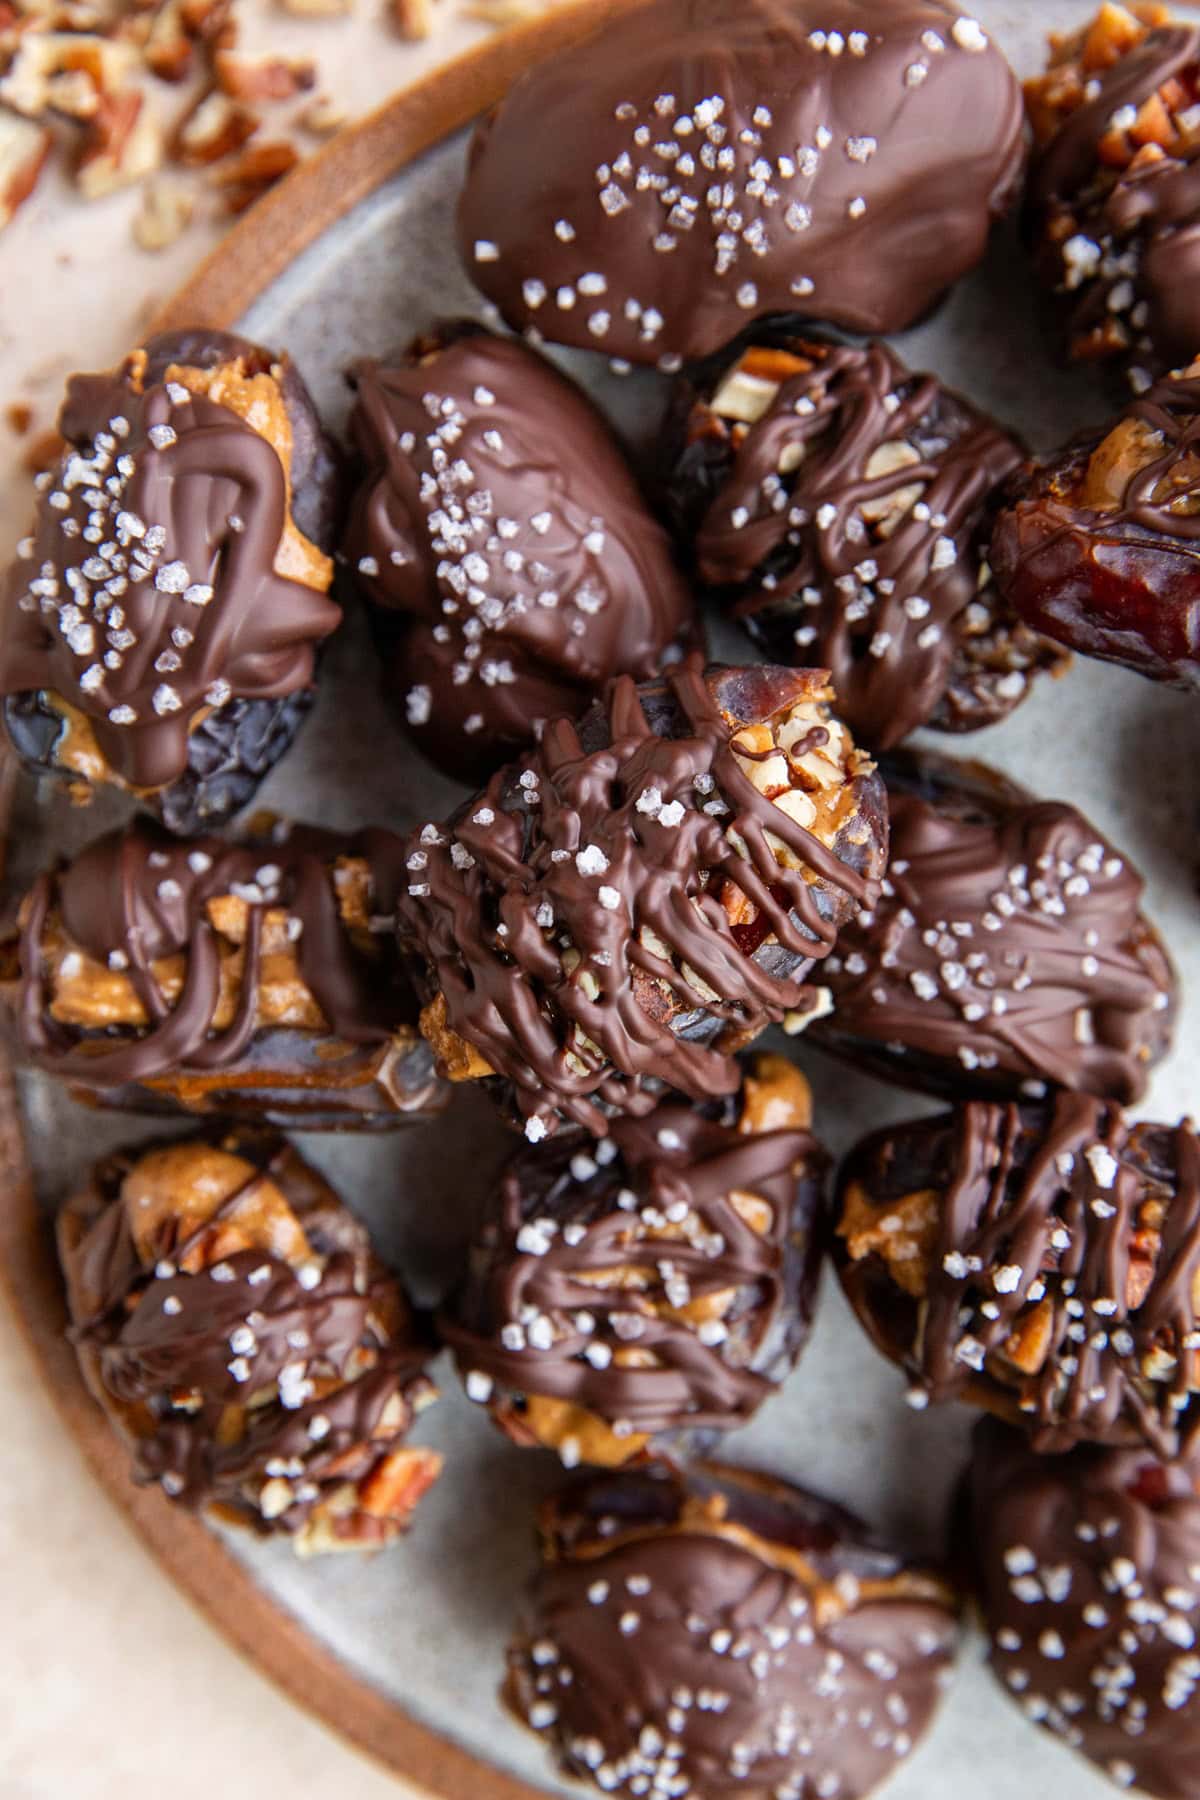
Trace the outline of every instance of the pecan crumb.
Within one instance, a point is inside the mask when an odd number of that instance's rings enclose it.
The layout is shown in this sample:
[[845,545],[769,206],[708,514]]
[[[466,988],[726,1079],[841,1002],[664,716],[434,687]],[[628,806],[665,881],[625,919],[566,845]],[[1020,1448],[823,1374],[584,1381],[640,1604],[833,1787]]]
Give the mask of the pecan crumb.
[[214,185],[224,190],[226,210],[235,215],[245,211],[272,186],[295,167],[300,159],[298,150],[288,142],[282,140],[253,146],[231,161],[214,170],[211,178]]
[[142,194],[141,206],[132,223],[132,234],[140,248],[150,251],[164,250],[176,242],[191,221],[194,209],[193,197],[179,184],[167,178],[160,178],[147,183]]

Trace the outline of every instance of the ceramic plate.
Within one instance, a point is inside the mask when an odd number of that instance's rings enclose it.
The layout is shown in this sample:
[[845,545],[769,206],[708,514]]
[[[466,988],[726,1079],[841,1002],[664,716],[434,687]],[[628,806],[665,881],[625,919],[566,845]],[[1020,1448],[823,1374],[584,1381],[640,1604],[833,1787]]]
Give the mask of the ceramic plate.
[[[79,1112],[43,1076],[20,1072],[0,1079],[0,1144],[10,1198],[0,1225],[0,1264],[54,1394],[102,1481],[133,1517],[149,1548],[222,1630],[313,1713],[445,1800],[528,1800],[533,1793],[581,1793],[555,1778],[541,1744],[510,1720],[496,1699],[505,1639],[532,1556],[532,1506],[558,1479],[553,1458],[515,1450],[465,1401],[445,1360],[442,1403],[422,1421],[420,1436],[445,1451],[447,1466],[408,1539],[378,1559],[299,1563],[284,1544],[260,1544],[187,1518],[155,1492],[134,1489],[61,1339],[63,1312],[47,1221],[91,1157],[146,1130],[133,1119]],[[347,414],[346,365],[400,346],[439,315],[481,312],[452,250],[450,222],[470,125],[524,65],[629,3],[593,0],[492,42],[403,95],[313,159],[254,209],[160,320],[234,327],[292,351],[335,430]],[[1044,683],[1013,719],[957,748],[990,761],[1045,796],[1071,799],[1140,864],[1148,879],[1148,905],[1178,957],[1188,998],[1200,1005],[1193,829],[1200,812],[1200,712],[1192,700],[1095,663],[1079,662],[1061,683]],[[727,1451],[824,1490],[919,1549],[936,1550],[971,1420],[966,1410],[915,1414],[902,1403],[902,1378],[873,1352],[828,1279],[813,1341],[793,1379]],[[337,1184],[423,1298],[440,1290],[510,1139],[479,1099],[463,1093],[443,1122],[366,1141],[309,1135],[299,1145]],[[1028,270],[1012,235],[998,234],[987,262],[926,325],[900,340],[907,361],[934,370],[1044,448],[1104,414],[1105,402],[1094,381],[1053,371],[1037,328]],[[280,812],[345,828],[373,820],[403,829],[453,803],[459,791],[421,765],[380,707],[366,638],[351,625],[328,656],[313,722],[259,796]],[[983,1670],[979,1640],[971,1639],[936,1730],[887,1789],[888,1800],[1022,1800],[1033,1794],[1095,1800],[1114,1791],[1082,1763],[1025,1723]],[[13,798],[8,897],[53,850],[81,843],[121,814],[120,801],[79,812],[20,777]],[[815,1084],[818,1131],[838,1153],[868,1127],[927,1108],[865,1079],[856,1082],[800,1045],[791,1047]],[[1044,28],[1080,22],[1093,0],[978,0],[973,9],[1024,74],[1039,66]],[[648,442],[664,391],[656,375],[612,376],[602,358],[577,353],[560,359],[613,413],[636,453]],[[1200,1016],[1186,1001],[1178,1048],[1155,1076],[1146,1113],[1172,1119],[1195,1101],[1189,1076],[1200,1052]],[[715,630],[714,646],[732,660],[750,660],[748,645]]]

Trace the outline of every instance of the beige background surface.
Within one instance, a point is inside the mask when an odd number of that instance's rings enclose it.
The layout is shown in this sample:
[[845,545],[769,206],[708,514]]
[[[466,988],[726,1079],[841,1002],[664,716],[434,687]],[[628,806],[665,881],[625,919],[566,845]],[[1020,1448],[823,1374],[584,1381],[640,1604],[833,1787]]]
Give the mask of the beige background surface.
[[[91,1480],[75,1447],[63,1438],[25,1346],[0,1306],[0,1420],[5,1448],[0,1486],[0,1800],[125,1800],[155,1794],[175,1800],[248,1800],[283,1794],[298,1800],[404,1800],[413,1790],[375,1769],[301,1714],[231,1652],[168,1583]],[[49,178],[0,241],[0,409],[25,398],[35,407],[35,431],[50,428],[63,375],[76,368],[101,367],[122,353],[154,306],[186,276],[215,236],[195,228],[169,252],[154,257],[136,250],[129,235],[135,199],[121,194],[87,209],[73,199],[65,183]],[[397,42],[373,0],[359,0],[359,17],[299,27],[257,0],[247,6],[255,44],[318,57],[322,87],[360,114],[487,32],[456,17],[456,0],[437,0],[436,35],[416,47]],[[6,557],[25,526],[31,489],[21,465],[25,447],[0,421],[0,556]]]

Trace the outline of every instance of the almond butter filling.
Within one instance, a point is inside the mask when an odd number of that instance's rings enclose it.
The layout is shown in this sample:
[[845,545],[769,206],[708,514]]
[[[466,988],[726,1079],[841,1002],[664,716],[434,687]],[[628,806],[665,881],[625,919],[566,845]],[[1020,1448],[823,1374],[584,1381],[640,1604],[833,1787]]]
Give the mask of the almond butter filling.
[[231,411],[273,446],[284,470],[288,499],[286,522],[273,565],[278,574],[323,592],[327,592],[333,578],[333,562],[299,531],[291,515],[292,430],[280,384],[280,370],[248,376],[241,359],[207,370],[172,364],[165,377]]
[[842,1215],[836,1228],[854,1262],[872,1255],[882,1258],[892,1282],[912,1298],[921,1298],[926,1293],[928,1268],[936,1245],[939,1223],[939,1204],[936,1190],[926,1189],[909,1194],[886,1209],[877,1208],[859,1183],[848,1183]]
[[243,1250],[260,1249],[298,1268],[313,1255],[307,1237],[279,1188],[244,1159],[207,1144],[183,1143],[146,1151],[125,1177],[120,1194],[142,1265],[152,1267],[161,1256],[167,1234],[178,1244],[194,1237],[231,1198],[234,1205],[181,1257],[178,1267],[193,1275]]

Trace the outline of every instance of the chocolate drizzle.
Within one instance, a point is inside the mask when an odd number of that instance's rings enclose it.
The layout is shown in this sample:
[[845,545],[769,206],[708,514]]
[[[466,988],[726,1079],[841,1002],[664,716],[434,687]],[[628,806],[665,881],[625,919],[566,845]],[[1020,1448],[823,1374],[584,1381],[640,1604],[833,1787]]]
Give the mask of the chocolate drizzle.
[[[830,950],[849,907],[874,896],[885,836],[871,768],[852,757],[839,799],[841,824],[832,850],[757,790],[730,745],[741,725],[824,695],[819,675],[766,669],[704,673],[699,658],[691,658],[659,689],[639,690],[627,676],[612,683],[606,703],[578,727],[563,719],[549,725],[537,754],[499,775],[445,827],[428,826],[408,839],[410,884],[398,907],[400,937],[427,965],[429,990],[450,1030],[511,1084],[532,1138],[544,1136],[557,1111],[603,1135],[609,1110],[646,1112],[659,1081],[697,1098],[733,1091],[739,1077],[727,1054],[809,999],[802,975]],[[746,924],[732,924],[722,898],[726,888],[735,898]],[[779,861],[777,844],[797,867]]]
[[628,14],[525,74],[477,130],[459,210],[457,234],[465,268],[512,325],[556,341],[667,367],[715,352],[752,318],[774,313],[821,318],[859,332],[891,332],[916,322],[944,289],[980,260],[990,223],[1011,201],[1023,161],[1021,96],[1009,66],[975,21],[936,0],[770,0],[665,0]]
[[[54,1075],[113,1088],[181,1071],[229,1068],[245,1054],[258,1026],[256,1004],[262,966],[264,921],[269,911],[282,910],[298,924],[289,931],[301,977],[315,999],[330,1033],[353,1045],[378,1046],[413,1012],[412,998],[395,969],[381,980],[381,965],[356,947],[339,912],[333,866],[339,857],[360,857],[370,868],[372,905],[382,917],[391,913],[402,872],[401,841],[385,831],[367,831],[345,840],[304,828],[288,838],[237,845],[213,837],[178,841],[144,818],[98,840],[71,864],[40,876],[22,909],[19,1025],[26,1052]],[[58,1023],[52,1015],[53,991],[42,948],[48,923],[56,916],[69,944],[104,967],[124,972],[146,1013],[145,1028],[89,1031]],[[223,993],[219,937],[206,909],[211,901],[230,894],[245,901],[248,911],[237,1011],[228,1027],[215,1031],[213,1021]],[[152,965],[176,954],[187,957],[183,987],[173,1004],[165,995]]]
[[833,999],[833,1013],[810,1027],[811,1038],[911,1087],[1016,1097],[1058,1085],[1129,1104],[1143,1094],[1150,1068],[1169,1048],[1177,990],[1174,972],[1160,939],[1138,910],[1144,886],[1141,876],[1072,806],[1035,800],[988,769],[920,755],[885,765],[891,825],[891,861],[882,896],[873,912],[848,922],[822,972]]
[[481,777],[531,742],[547,718],[581,711],[601,684],[620,671],[648,679],[694,630],[690,596],[671,558],[667,536],[648,511],[607,425],[577,388],[522,345],[464,325],[447,325],[431,338],[418,340],[401,362],[357,364],[351,436],[366,471],[348,530],[345,552],[359,584],[374,602],[410,620],[391,661],[389,680],[400,684],[410,727],[438,760]]
[[[192,1508],[221,1503],[262,1529],[301,1533],[337,1489],[363,1481],[399,1444],[418,1406],[434,1396],[422,1370],[429,1351],[415,1336],[402,1292],[373,1254],[365,1231],[285,1142],[267,1134],[241,1134],[193,1142],[199,1173],[209,1144],[252,1165],[246,1177],[190,1231],[186,1193],[176,1217],[164,1216],[151,1242],[139,1243],[123,1189],[153,1149],[118,1153],[99,1166],[89,1187],[68,1206],[59,1223],[60,1246],[71,1302],[72,1338],[93,1389],[132,1443],[134,1480],[159,1483],[169,1496]],[[282,1194],[292,1234],[307,1245],[306,1260],[296,1263],[256,1237],[255,1207],[270,1189]],[[398,1527],[394,1517],[356,1509],[351,1536],[357,1543],[383,1543]],[[245,1246],[219,1254],[224,1241]]]
[[[1057,287],[1068,296],[1070,336],[1080,355],[1106,354],[1119,347],[1161,366],[1194,356],[1200,343],[1200,306],[1195,297],[1200,268],[1200,176],[1192,144],[1181,158],[1169,151],[1156,159],[1136,158],[1132,167],[1114,170],[1099,154],[1100,142],[1114,130],[1114,119],[1128,109],[1137,110],[1177,77],[1195,78],[1200,60],[1200,28],[1181,25],[1151,31],[1112,67],[1086,84],[1099,90],[1067,115],[1033,165],[1029,188],[1030,215],[1042,236],[1042,260]],[[1071,246],[1081,247],[1086,260],[1072,265]]]
[[1076,440],[1055,458],[1028,471],[1021,494],[998,518],[991,551],[996,575],[1014,606],[1038,629],[1083,652],[1126,665],[1149,677],[1188,687],[1200,685],[1200,629],[1196,622],[1200,585],[1200,375],[1187,370],[1157,382],[1104,431]]
[[[312,684],[315,645],[335,628],[341,614],[323,589],[279,572],[275,563],[289,518],[289,479],[275,445],[234,411],[172,378],[142,388],[143,352],[108,377],[75,378],[61,420],[71,448],[42,487],[35,524],[9,574],[3,596],[4,630],[0,638],[0,694],[51,693],[87,717],[103,758],[121,781],[141,789],[159,789],[183,775],[188,763],[189,729],[207,712],[234,698],[286,697]],[[309,546],[317,568],[325,561]]]
[[[931,376],[913,374],[884,343],[857,349],[784,338],[781,360],[795,361],[799,371],[781,380],[766,409],[724,459],[700,441],[691,457],[685,448],[676,479],[685,492],[695,480],[706,502],[695,526],[694,551],[700,578],[736,599],[735,612],[772,657],[829,666],[840,710],[854,731],[873,746],[890,747],[932,717],[954,684],[986,686],[989,716],[1009,711],[1026,689],[1020,670],[1037,656],[1002,659],[994,675],[970,667],[978,616],[993,631],[1007,613],[990,583],[981,585],[983,538],[998,488],[1021,462],[1016,440]],[[700,429],[711,397],[693,412],[693,429]],[[952,706],[939,722],[954,727]]]
[[[528,1393],[569,1401],[621,1429],[620,1436],[735,1426],[750,1419],[793,1364],[808,1328],[820,1245],[815,1229],[825,1155],[808,1131],[789,1129],[750,1133],[735,1126],[730,1103],[712,1103],[703,1110],[665,1101],[647,1119],[618,1121],[608,1144],[565,1133],[549,1147],[518,1152],[505,1173],[493,1220],[483,1227],[466,1285],[440,1327],[465,1377],[475,1370],[501,1388],[505,1409]],[[735,1194],[761,1202],[759,1229],[731,1197]]]
[[1200,1742],[1196,1709],[1195,1592],[1200,1556],[1200,1514],[1195,1465],[1150,1463],[1143,1452],[1077,1452],[1065,1458],[1038,1459],[1019,1436],[988,1420],[976,1432],[967,1497],[968,1550],[976,1569],[993,1670],[1027,1718],[1090,1759],[1121,1789],[1135,1788],[1160,1800],[1196,1800],[1200,1793]]
[[938,1580],[870,1541],[854,1518],[809,1494],[744,1470],[702,1464],[685,1474],[664,1466],[577,1483],[547,1506],[542,1519],[545,1563],[532,1585],[524,1629],[510,1648],[508,1698],[520,1717],[545,1735],[564,1771],[612,1793],[690,1796],[778,1795],[797,1800],[823,1793],[861,1800],[901,1764],[930,1723],[956,1638],[952,1596]]
[[[973,1103],[926,1127],[928,1161],[943,1161],[919,1332],[901,1350],[923,1390],[936,1402],[962,1397],[1009,1402],[1013,1421],[1026,1424],[1038,1451],[1060,1451],[1080,1442],[1143,1443],[1162,1458],[1180,1456],[1195,1438],[1194,1373],[1200,1294],[1200,1145],[1188,1120],[1175,1127],[1127,1124],[1115,1106],[1065,1093],[1043,1114]],[[883,1152],[911,1170],[913,1189],[923,1187],[919,1127],[903,1128]],[[870,1187],[871,1144],[857,1151],[847,1178]],[[1026,1344],[1037,1351],[1036,1367],[1018,1366]]]

